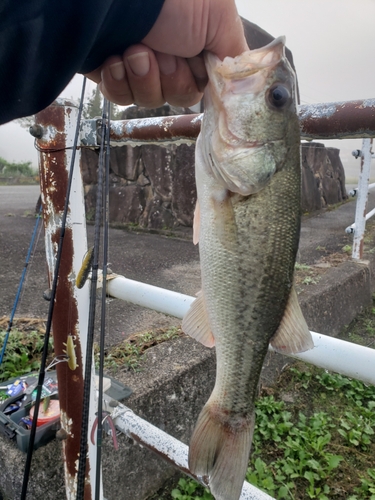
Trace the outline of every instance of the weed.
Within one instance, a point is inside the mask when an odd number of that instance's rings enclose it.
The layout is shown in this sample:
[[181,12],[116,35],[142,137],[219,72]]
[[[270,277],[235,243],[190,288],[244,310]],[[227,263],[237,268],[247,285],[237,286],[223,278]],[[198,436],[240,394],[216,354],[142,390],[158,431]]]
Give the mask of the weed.
[[302,281],[302,284],[308,285],[313,284],[317,284],[319,280],[319,278],[318,277],[314,278],[310,276],[306,276]]
[[352,252],[352,246],[350,245],[344,245],[346,246],[342,247],[342,251],[346,253],[351,254]]
[[171,495],[173,499],[182,500],[199,499],[210,500],[214,500],[214,498],[211,494],[207,488],[205,488],[195,481],[190,479],[181,478],[178,483],[178,488],[172,489]]
[[[364,496],[370,500],[375,500],[375,469],[368,468],[366,476],[360,475],[361,486],[354,489],[363,499]],[[357,498],[356,496],[354,497],[349,497],[353,500]]]
[[295,266],[295,270],[310,270],[311,268],[311,266],[305,264],[297,263],[296,261]]
[[[299,363],[295,367],[290,367],[283,373],[281,383],[284,391],[293,388],[299,395],[299,399],[315,400],[314,408],[323,405],[324,409],[313,412],[303,412],[297,408],[288,406],[282,401],[277,401],[274,396],[262,396],[256,403],[256,424],[253,441],[253,451],[246,477],[249,482],[277,499],[312,499],[323,500],[345,498],[352,500],[375,500],[375,463],[373,457],[375,446],[374,432],[375,426],[375,387],[364,384],[358,381]],[[191,500],[202,498],[213,500],[208,491],[191,479],[182,479],[172,491],[172,499]]]
[[[16,330],[12,330],[9,335],[6,349],[4,355],[3,361],[0,367],[0,381],[4,381],[17,376],[22,375],[31,371],[38,369],[40,364],[40,358],[44,342],[44,335],[37,331],[23,332]],[[0,330],[0,346],[3,346],[5,338],[5,332]],[[52,352],[52,338],[49,342],[50,349]]]
[[[367,334],[372,335],[370,336],[375,335],[375,327],[374,323],[372,319],[369,319],[364,322],[365,329]],[[372,314],[374,314],[373,311]]]
[[[155,331],[148,331],[136,334],[133,335],[121,343],[106,350],[104,366],[110,371],[115,372],[121,367],[129,368],[134,370],[138,369],[140,361],[141,361],[146,350],[151,347],[168,340],[176,338],[183,334],[181,328],[173,327],[166,329],[159,329]],[[99,347],[96,343],[94,347],[95,362],[97,366],[99,362]]]
[[[40,365],[40,360],[44,342],[44,333],[35,330],[31,331],[25,331],[11,330],[2,364],[0,366],[0,381],[4,381],[38,369]],[[182,335],[182,330],[176,327],[172,327],[167,329],[160,329],[153,331],[136,334],[126,340],[121,344],[108,349],[105,356],[105,367],[114,373],[121,365],[131,369],[137,369],[144,353],[148,348],[163,342],[177,337]],[[99,349],[97,343],[94,347],[95,361],[97,365],[99,361]],[[0,348],[2,347],[5,337],[5,331],[0,331]],[[53,339],[50,337],[49,344],[51,354],[53,350]],[[27,323],[32,324],[33,320],[28,320]]]

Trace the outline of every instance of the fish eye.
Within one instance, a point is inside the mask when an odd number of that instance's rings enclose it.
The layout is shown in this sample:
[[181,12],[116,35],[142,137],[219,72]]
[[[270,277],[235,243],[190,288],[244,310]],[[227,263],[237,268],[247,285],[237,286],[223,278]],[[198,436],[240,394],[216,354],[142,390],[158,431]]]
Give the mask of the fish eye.
[[276,85],[272,87],[269,91],[268,97],[270,102],[273,106],[277,108],[281,108],[283,106],[289,101],[290,97],[290,93],[288,89],[282,85],[280,84],[276,84]]

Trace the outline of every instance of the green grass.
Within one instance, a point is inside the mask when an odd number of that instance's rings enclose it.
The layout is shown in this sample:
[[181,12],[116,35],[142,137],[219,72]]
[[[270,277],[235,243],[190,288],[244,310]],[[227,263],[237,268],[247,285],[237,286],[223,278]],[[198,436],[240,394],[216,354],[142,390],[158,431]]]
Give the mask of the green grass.
[[[158,329],[154,331],[148,331],[135,334],[117,345],[109,348],[105,351],[105,359],[104,364],[105,368],[113,374],[120,368],[126,368],[135,370],[139,368],[139,365],[144,356],[145,352],[151,347],[163,342],[176,338],[183,335],[181,328],[173,327],[165,329]],[[99,348],[96,343],[94,347],[95,362],[98,366],[99,360]]]
[[[0,366],[0,382],[39,369],[41,354],[43,349],[44,337],[43,333],[36,330],[25,332],[24,331],[12,330],[9,336],[2,364]],[[3,346],[5,337],[5,331],[0,331],[0,350]],[[50,350],[52,353],[52,340],[50,340]]]
[[[330,499],[375,500],[375,387],[309,366],[299,363],[283,372],[275,394],[269,395],[265,394],[256,402],[256,425],[253,441],[253,450],[246,478],[249,482],[276,498],[298,500],[313,499],[326,500]],[[213,496],[206,489],[189,479],[181,479],[171,493],[171,498],[186,500],[203,498],[209,500],[213,500]],[[285,394],[292,395],[293,403],[286,403],[282,399]]]
[[[3,361],[0,367],[0,382],[39,369],[44,339],[44,332],[36,330],[30,331],[26,331],[12,330],[9,336]],[[162,342],[176,338],[183,335],[181,328],[173,327],[163,329],[158,329],[154,331],[141,332],[133,335],[118,345],[107,348],[105,354],[105,369],[114,373],[120,368],[137,369],[147,349]],[[99,348],[98,344],[94,344],[94,351],[95,361],[98,366],[99,360]],[[5,334],[5,330],[0,330],[0,351],[4,342]],[[53,352],[53,341],[52,337],[48,343],[51,356]]]

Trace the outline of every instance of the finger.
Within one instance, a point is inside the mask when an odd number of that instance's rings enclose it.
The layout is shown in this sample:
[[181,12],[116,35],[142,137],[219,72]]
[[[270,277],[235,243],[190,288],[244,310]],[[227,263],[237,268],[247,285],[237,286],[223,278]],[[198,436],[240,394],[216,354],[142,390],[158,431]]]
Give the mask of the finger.
[[196,81],[198,88],[202,93],[208,81],[208,77],[203,57],[202,55],[201,55],[187,59],[187,61]]
[[143,40],[144,44],[155,50],[183,57],[192,57],[198,55],[204,49],[212,51],[221,59],[227,56],[235,57],[248,49],[241,20],[237,12],[235,0],[165,0],[158,18],[150,31]]
[[120,56],[109,57],[102,66],[101,73],[101,82],[99,86],[102,93],[107,99],[120,105],[128,105],[134,103],[134,98],[126,76],[126,72],[123,60]]
[[84,74],[84,76],[88,78],[98,84],[100,83],[101,79],[101,67],[100,67],[89,73]]
[[160,75],[158,63],[154,51],[145,46],[140,44],[131,47],[124,52],[123,59],[128,83],[133,95],[136,104],[150,108],[154,108],[162,106],[165,102],[161,87]]
[[159,65],[161,86],[164,98],[169,104],[176,106],[189,107],[199,102],[202,97],[202,93],[198,86],[193,73],[190,68],[188,63],[185,59],[162,53],[155,53],[158,64]]
[[249,49],[244,33],[243,25],[240,17],[237,11],[235,2],[232,0],[208,0],[210,7],[210,15],[208,16],[207,31],[207,36],[205,45],[205,49],[214,52],[221,60],[227,56],[234,57]]

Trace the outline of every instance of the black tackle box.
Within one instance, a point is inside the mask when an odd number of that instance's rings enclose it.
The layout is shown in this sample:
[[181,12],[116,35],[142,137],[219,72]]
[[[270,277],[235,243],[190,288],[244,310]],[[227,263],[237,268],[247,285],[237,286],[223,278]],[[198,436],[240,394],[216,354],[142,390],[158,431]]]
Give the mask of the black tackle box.
[[[10,439],[15,440],[18,448],[23,452],[27,452],[31,431],[18,424],[22,418],[28,416],[30,404],[9,415],[5,415],[4,412],[0,411],[0,433]],[[60,418],[57,417],[48,423],[37,427],[34,444],[34,450],[46,444],[55,437],[57,431],[60,427]],[[105,387],[104,391],[107,395],[116,400],[120,400],[128,398],[131,394],[132,390],[113,378],[105,374]],[[2,386],[6,386],[11,384],[18,380],[25,381],[30,385],[34,380],[37,381],[38,373],[31,373],[24,376],[14,378],[0,384]],[[52,370],[46,373],[46,379],[51,378],[57,383],[57,378],[56,371]],[[58,394],[53,394],[50,399],[58,399]]]
[[[31,405],[31,400],[30,403],[7,416],[3,411],[0,411],[0,434],[6,436],[7,438],[16,442],[18,448],[23,452],[27,452],[28,448],[31,431],[20,424],[21,419],[28,416]],[[37,427],[36,430],[34,445],[34,450],[46,444],[55,437],[57,431],[60,427],[60,417],[58,416],[47,423]],[[2,388],[4,386],[10,385],[18,380],[25,381],[30,384],[37,380],[38,374],[28,374],[28,375],[17,377],[1,383]],[[47,377],[56,381],[57,377],[55,371],[49,371]],[[51,395],[51,399],[58,399],[57,394]],[[6,402],[2,401],[1,404]]]

